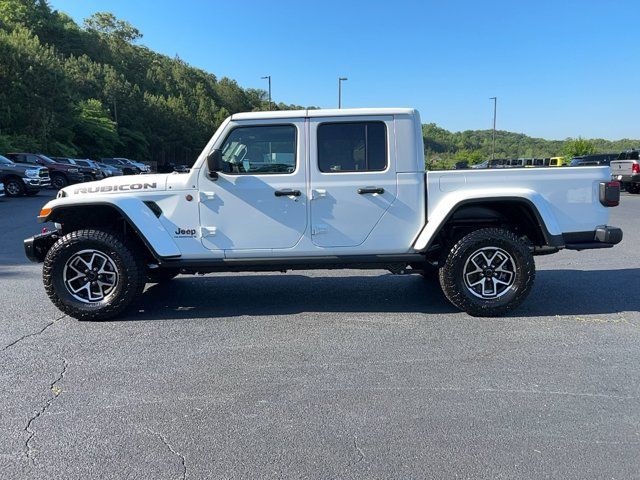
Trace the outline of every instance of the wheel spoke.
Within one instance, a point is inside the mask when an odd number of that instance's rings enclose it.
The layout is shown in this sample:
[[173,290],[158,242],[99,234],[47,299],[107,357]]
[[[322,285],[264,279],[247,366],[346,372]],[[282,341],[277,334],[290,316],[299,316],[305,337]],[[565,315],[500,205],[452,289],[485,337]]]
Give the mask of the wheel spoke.
[[514,283],[516,278],[515,263],[510,254],[504,249],[497,247],[481,247],[470,255],[464,266],[463,272],[465,284],[469,292],[475,296],[485,299],[493,299],[501,296],[508,292],[510,288]]
[[115,289],[118,283],[119,276],[114,261],[106,254],[97,250],[84,250],[74,254],[66,263],[63,273],[63,278],[67,289],[75,299],[84,303],[91,303],[101,301],[108,297]]

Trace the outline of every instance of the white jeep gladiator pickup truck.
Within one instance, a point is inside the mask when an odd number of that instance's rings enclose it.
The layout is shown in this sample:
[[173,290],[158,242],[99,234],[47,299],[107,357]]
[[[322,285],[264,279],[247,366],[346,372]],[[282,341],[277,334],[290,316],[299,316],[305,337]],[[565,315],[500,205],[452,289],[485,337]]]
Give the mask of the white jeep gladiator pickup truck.
[[622,230],[608,226],[608,208],[619,203],[620,184],[611,180],[608,167],[435,171],[426,173],[420,115],[413,109],[348,109],[237,113],[224,121],[188,173],[117,177],[66,187],[40,211],[39,221],[56,223],[56,229],[25,240],[26,255],[33,261],[44,262],[43,279],[49,298],[64,312],[79,319],[103,319],[119,314],[142,292],[146,283],[167,281],[179,274],[222,272],[352,268],[385,269],[397,274],[437,272],[444,294],[457,307],[475,316],[498,316],[521,304],[532,287],[535,274],[534,255],[554,253],[564,248],[578,250],[610,247],[622,240]]

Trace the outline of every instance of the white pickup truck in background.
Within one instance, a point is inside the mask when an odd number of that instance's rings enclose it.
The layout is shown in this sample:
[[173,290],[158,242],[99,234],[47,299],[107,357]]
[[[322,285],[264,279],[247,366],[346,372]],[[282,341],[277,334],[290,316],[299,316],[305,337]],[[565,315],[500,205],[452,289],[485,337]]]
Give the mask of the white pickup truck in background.
[[634,149],[620,153],[619,157],[610,163],[612,178],[621,182],[622,185],[629,193],[636,194],[640,193],[640,151]]
[[435,171],[426,173],[420,115],[414,109],[356,109],[261,112],[234,114],[223,123],[187,174],[147,175],[143,177],[120,177],[67,187],[41,209],[40,221],[55,222],[57,229],[25,240],[25,251],[31,260],[44,263],[43,276],[49,298],[63,311],[79,319],[101,319],[120,314],[143,290],[145,283],[168,280],[180,273],[195,273],[351,268],[385,269],[398,274],[437,272],[445,296],[456,306],[475,316],[501,315],[523,302],[533,284],[535,273],[534,255],[559,252],[562,248],[579,250],[610,247],[622,240],[622,230],[608,226],[609,208],[619,203],[619,182],[612,182],[608,167]]

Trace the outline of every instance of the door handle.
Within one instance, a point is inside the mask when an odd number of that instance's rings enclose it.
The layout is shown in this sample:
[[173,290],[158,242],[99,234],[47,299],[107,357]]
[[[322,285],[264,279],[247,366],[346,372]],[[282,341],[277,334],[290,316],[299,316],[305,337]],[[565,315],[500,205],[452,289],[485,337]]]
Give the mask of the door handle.
[[276,190],[274,193],[276,197],[289,196],[293,196],[297,197],[301,196],[301,191],[299,190],[285,189],[281,190]]
[[360,194],[383,194],[384,192],[384,188],[378,187],[366,187],[362,188],[358,188],[357,193]]

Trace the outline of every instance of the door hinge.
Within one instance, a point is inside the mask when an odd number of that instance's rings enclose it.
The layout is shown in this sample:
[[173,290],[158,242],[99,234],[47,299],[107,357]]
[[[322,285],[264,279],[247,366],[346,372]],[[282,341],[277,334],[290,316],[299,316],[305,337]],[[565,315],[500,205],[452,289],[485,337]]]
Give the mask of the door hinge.
[[316,235],[320,234],[327,233],[328,229],[327,225],[323,224],[317,224],[319,225],[314,225],[312,228],[312,235]]
[[217,232],[217,227],[200,227],[200,233],[202,238],[213,236],[215,236]]
[[216,195],[215,192],[209,192],[201,191],[199,195],[200,202],[206,202],[206,201],[214,199]]

